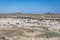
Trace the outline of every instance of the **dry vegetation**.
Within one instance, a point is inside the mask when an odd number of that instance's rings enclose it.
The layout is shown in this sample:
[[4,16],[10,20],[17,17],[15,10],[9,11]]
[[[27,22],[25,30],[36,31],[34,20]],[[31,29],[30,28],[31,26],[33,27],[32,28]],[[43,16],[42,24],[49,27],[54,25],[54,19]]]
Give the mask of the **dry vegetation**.
[[[38,18],[37,17],[35,18],[36,13],[35,15],[32,15],[33,18],[30,17],[23,17],[21,18],[21,17],[17,17],[15,16],[17,18],[14,18],[14,17],[13,18],[10,17],[9,19],[9,16],[6,16],[5,14],[4,19],[3,16],[0,18],[0,40],[60,40],[60,20],[58,19],[56,20],[51,19],[51,20],[48,19],[48,20],[46,19],[46,20],[45,19],[39,19],[40,15],[38,16]],[[8,14],[9,15],[9,14]],[[16,14],[15,15],[16,15]],[[21,14],[22,15],[22,14]],[[31,15],[31,14],[30,15]],[[41,15],[42,15],[42,14]],[[33,16],[34,16],[34,17]]]

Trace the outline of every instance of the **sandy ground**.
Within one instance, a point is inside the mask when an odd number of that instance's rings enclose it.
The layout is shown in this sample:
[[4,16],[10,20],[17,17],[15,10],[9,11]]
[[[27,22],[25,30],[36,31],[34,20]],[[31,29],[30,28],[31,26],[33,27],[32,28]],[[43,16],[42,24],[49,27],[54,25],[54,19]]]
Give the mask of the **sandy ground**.
[[43,26],[50,27],[56,29],[60,29],[60,22],[59,22],[55,20],[54,21],[48,20],[41,21],[34,19],[35,20],[30,19],[32,20],[28,19],[20,19],[8,18],[1,18],[0,21],[0,27],[9,27],[16,26],[21,27],[25,27],[29,28],[31,26]]
[[7,39],[14,40],[60,40],[60,36],[58,39],[57,37],[51,38],[42,38],[30,37],[21,37],[17,36],[19,37],[9,38]]
[[[40,30],[42,29],[38,27],[43,26],[50,28],[48,29],[52,30],[53,29],[60,30],[60,22],[55,20],[46,20],[40,21],[35,19],[31,20],[33,19],[23,19],[11,18],[0,18],[0,30],[5,29],[12,29],[12,27],[24,27],[28,29],[33,29]],[[17,36],[10,38],[11,37],[7,37],[7,39],[12,40],[60,40],[60,37],[56,38],[58,37],[50,38],[40,38],[28,37]],[[29,33],[27,34],[26,32],[27,35],[32,34],[30,35],[35,36],[31,33]],[[39,32],[36,33],[39,34]],[[35,33],[34,33],[35,35],[37,34]]]

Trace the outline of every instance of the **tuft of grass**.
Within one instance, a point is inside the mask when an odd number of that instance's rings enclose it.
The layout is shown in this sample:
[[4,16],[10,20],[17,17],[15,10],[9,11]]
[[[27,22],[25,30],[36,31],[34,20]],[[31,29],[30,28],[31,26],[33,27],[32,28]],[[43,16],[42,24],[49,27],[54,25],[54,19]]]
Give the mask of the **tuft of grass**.
[[49,27],[43,27],[41,28],[45,30],[42,32],[44,34],[37,35],[34,37],[42,37],[49,38],[56,37],[60,37],[60,33],[58,33],[54,31],[51,31],[47,28]]
[[19,31],[19,35],[22,35],[21,31],[20,33]]

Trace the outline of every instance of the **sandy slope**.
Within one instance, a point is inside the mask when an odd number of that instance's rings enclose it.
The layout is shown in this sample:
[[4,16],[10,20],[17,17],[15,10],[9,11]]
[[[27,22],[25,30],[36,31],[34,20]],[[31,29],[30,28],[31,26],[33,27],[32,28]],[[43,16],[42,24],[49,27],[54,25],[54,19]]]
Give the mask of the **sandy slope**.
[[[2,30],[2,29],[11,29],[15,27],[17,28],[20,28],[20,29],[17,29],[19,30],[22,31],[25,35],[24,36],[30,36],[29,38],[23,37],[22,36],[21,37],[20,36],[18,37],[17,35],[16,37],[14,36],[15,38],[11,38],[11,37],[9,37],[10,39],[12,39],[12,40],[20,40],[21,39],[21,40],[30,40],[31,39],[31,40],[60,40],[60,38],[49,38],[49,39],[46,39],[46,38],[33,38],[34,37],[30,38],[31,36],[34,36],[39,34],[43,34],[42,32],[40,32],[40,30],[45,30],[40,27],[47,27],[49,30],[54,31],[54,30],[60,30],[60,22],[55,20],[43,20],[43,21],[40,21],[35,19],[0,18],[0,30]],[[33,32],[30,31],[30,30],[33,30]],[[11,32],[8,31],[10,34]],[[23,28],[21,28],[22,26]],[[29,30],[30,32],[28,32]],[[30,29],[30,30],[29,29]],[[23,32],[24,31],[24,32]],[[8,38],[8,37],[7,38]]]

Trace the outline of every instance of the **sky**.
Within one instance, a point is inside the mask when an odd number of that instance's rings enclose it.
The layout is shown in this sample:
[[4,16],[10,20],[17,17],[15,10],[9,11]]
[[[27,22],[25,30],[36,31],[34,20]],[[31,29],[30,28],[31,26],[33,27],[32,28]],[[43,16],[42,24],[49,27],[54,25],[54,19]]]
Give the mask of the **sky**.
[[58,14],[56,13],[60,14],[60,0],[0,0],[0,13],[13,13],[18,12],[27,13],[31,13],[38,14],[50,12],[53,13],[54,13]]

